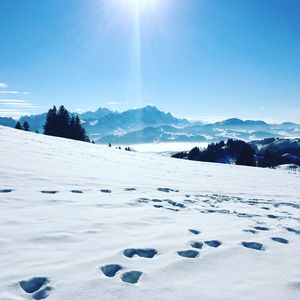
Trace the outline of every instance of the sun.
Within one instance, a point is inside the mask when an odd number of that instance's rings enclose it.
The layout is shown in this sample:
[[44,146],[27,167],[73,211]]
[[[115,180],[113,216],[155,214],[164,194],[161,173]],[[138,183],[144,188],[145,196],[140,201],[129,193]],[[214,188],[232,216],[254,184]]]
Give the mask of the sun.
[[128,3],[128,5],[131,5],[136,8],[142,9],[148,7],[146,6],[152,5],[156,2],[158,1],[155,0],[125,0],[123,1]]
[[119,7],[122,7],[128,10],[135,11],[144,12],[148,10],[152,10],[159,7],[159,2],[163,0],[115,0],[115,1]]

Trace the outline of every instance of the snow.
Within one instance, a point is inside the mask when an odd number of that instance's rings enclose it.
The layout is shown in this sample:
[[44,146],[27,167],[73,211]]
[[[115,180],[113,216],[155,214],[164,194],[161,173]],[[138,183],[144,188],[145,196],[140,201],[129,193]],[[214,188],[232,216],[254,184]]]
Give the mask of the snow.
[[192,142],[165,142],[163,143],[152,143],[140,144],[128,145],[128,146],[136,151],[141,152],[152,152],[156,153],[169,152],[173,152],[190,151],[193,147],[206,148],[209,144],[205,142],[200,142],[196,143]]
[[[0,300],[43,299],[67,300],[100,299],[252,299],[300,299],[300,176],[281,170],[265,169],[177,160],[152,153],[129,152],[107,147],[24,132],[0,126],[0,191]],[[30,295],[22,287],[35,292]]]

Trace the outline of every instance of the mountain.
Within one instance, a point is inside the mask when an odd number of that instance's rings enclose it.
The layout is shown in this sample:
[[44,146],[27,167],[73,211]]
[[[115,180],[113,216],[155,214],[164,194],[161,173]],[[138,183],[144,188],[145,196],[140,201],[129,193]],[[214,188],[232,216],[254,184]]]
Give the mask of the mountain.
[[100,108],[94,112],[90,111],[88,111],[84,113],[79,114],[79,117],[83,120],[97,120],[106,116],[109,114],[113,113],[112,111],[106,108]]
[[159,110],[153,106],[147,106],[139,109],[133,109],[120,113],[111,113],[98,120],[96,123],[84,124],[85,128],[90,135],[96,135],[97,137],[101,137],[112,134],[117,136],[135,131],[141,130],[147,127],[158,127],[163,125],[184,126],[189,124],[188,120],[175,118],[172,114],[163,112]]
[[120,136],[115,135],[111,135],[105,136],[96,141],[101,144],[106,144],[110,143],[117,144],[130,144],[149,143],[172,142],[205,142],[206,138],[200,135],[192,135],[180,134],[180,130],[174,127],[168,126],[163,126],[159,127],[147,127],[141,130],[134,131]]
[[251,130],[265,130],[271,127],[270,126],[270,125],[263,121],[257,120],[246,120],[244,121],[240,119],[236,118],[231,118],[214,124],[216,127],[229,128],[235,129],[236,128]]
[[44,114],[25,116],[21,117],[19,120],[21,123],[22,125],[25,121],[28,122],[30,125],[30,130],[33,131],[38,131],[39,133],[43,133],[44,131],[44,126],[46,119],[47,113],[42,113]]
[[141,299],[145,300],[232,299],[299,299],[299,270],[300,228],[299,224],[300,194],[299,176],[289,171],[244,167],[180,160],[153,154],[129,152],[108,147],[21,131],[0,126],[0,161],[1,179],[0,202],[1,221],[0,240],[0,300],[43,299],[56,300]]
[[[267,138],[280,138],[291,137],[295,138],[300,137],[300,125],[292,122],[285,122],[281,124],[269,124],[260,120],[242,120],[238,118],[233,118],[210,124],[206,124],[199,122],[191,122],[185,119],[177,118],[170,113],[166,113],[153,106],[147,106],[142,108],[132,109],[122,112],[115,112],[105,108],[100,108],[94,112],[90,111],[81,114],[75,113],[71,113],[74,115],[79,115],[83,126],[91,139],[98,143],[133,144],[159,142],[197,142],[201,141],[216,142],[231,138],[249,141]],[[38,131],[42,133],[46,117],[46,113],[38,115],[26,116],[20,118],[21,122],[27,121],[30,125],[32,131]],[[2,125],[14,127],[15,123],[14,119],[4,118],[0,119],[0,125]]]
[[9,117],[0,117],[0,125],[10,127],[15,127],[15,126],[17,122],[13,119]]

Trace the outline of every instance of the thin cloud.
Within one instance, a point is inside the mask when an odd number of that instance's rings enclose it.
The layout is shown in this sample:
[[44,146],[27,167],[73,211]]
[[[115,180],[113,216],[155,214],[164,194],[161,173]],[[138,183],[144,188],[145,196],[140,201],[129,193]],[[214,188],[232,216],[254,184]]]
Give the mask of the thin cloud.
[[3,106],[9,107],[30,108],[41,108],[41,107],[32,103],[25,101],[27,100],[17,99],[0,99],[0,105]]
[[121,105],[122,103],[121,102],[113,101],[108,101],[110,102],[105,102],[106,105]]
[[14,103],[26,103],[26,101],[21,99],[0,99],[0,104],[8,105]]
[[0,82],[0,88],[7,88],[9,86],[7,84],[3,83]]
[[24,115],[28,114],[28,112],[22,110],[12,109],[0,109],[0,117],[7,117],[18,118]]
[[29,92],[25,92],[17,91],[11,90],[13,91],[0,91],[0,94],[4,95],[8,94],[7,95],[9,94],[22,95],[30,95],[30,94]]

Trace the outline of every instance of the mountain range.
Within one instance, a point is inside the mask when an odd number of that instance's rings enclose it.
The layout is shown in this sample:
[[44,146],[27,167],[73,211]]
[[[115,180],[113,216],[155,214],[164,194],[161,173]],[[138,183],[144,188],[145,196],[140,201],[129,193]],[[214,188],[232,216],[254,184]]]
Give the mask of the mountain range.
[[[112,111],[106,108],[100,108],[94,112],[90,111],[81,114],[73,113],[75,115],[79,115],[83,125],[92,140],[98,143],[131,144],[162,142],[214,142],[230,138],[234,138],[249,141],[260,139],[276,137],[283,138],[289,137],[294,138],[300,136],[300,125],[292,122],[285,122],[281,124],[269,124],[260,120],[242,120],[237,118],[233,118],[210,124],[206,124],[199,122],[191,122],[186,119],[176,118],[170,113],[166,113],[158,109],[154,106],[146,106],[146,107],[119,112]],[[29,123],[32,131],[43,132],[43,128],[46,118],[46,112],[38,115],[22,116],[19,120],[22,124],[25,120]],[[11,127],[15,126],[16,120],[9,118],[4,118],[0,117],[0,125]]]

